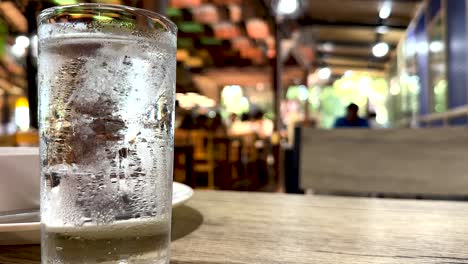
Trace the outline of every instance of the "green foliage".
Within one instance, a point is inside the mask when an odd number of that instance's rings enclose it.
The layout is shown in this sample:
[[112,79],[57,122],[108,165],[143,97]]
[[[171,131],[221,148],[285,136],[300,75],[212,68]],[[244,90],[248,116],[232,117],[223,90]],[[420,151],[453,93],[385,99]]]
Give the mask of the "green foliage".
[[54,2],[58,5],[67,5],[76,4],[79,2],[75,0],[54,0]]
[[6,23],[2,20],[0,20],[0,56],[2,56],[4,54],[7,40],[8,32],[8,27]]
[[215,45],[217,46],[222,45],[222,40],[211,37],[201,37],[200,39],[200,43],[204,45]]
[[190,38],[185,38],[179,37],[181,38],[177,38],[177,47],[181,49],[182,48],[186,48],[188,49],[193,47],[194,45],[193,40]]
[[202,24],[194,22],[186,21],[184,22],[182,22],[177,25],[178,27],[181,32],[192,33],[202,33],[204,32],[204,28]]
[[166,13],[168,17],[173,18],[178,17],[182,17],[182,11],[180,9],[169,7],[168,9],[167,7]]
[[434,102],[435,112],[445,112],[447,109],[447,81],[445,80],[439,80],[435,86],[434,89]]
[[375,106],[377,111],[381,111],[384,115],[381,116],[387,117],[386,116],[385,102],[388,91],[388,86],[387,81],[383,78],[373,78],[365,74],[351,74],[353,75],[343,77],[334,82],[332,86],[320,87],[315,87],[311,89],[309,99],[312,109],[320,112],[321,119],[320,126],[324,128],[331,128],[337,118],[344,115],[346,106],[353,102],[360,107],[360,114],[362,115],[366,114],[366,107],[369,101]]
[[336,91],[334,87],[330,86],[321,89],[319,96],[320,106],[321,119],[320,126],[324,128],[330,128],[333,126],[335,119],[344,114],[344,110],[345,106],[343,103],[342,98],[340,98],[339,92]]

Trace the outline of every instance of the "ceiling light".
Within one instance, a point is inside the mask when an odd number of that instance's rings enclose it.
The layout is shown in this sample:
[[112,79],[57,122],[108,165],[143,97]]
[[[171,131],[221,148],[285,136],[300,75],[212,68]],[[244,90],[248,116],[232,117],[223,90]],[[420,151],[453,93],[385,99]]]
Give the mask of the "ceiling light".
[[28,100],[24,97],[19,97],[15,103],[15,123],[18,127],[20,131],[27,131],[29,128],[30,119],[29,112],[29,104]]
[[376,32],[380,34],[385,34],[389,32],[389,28],[386,26],[379,26],[376,28]]
[[15,44],[19,46],[20,47],[26,48],[29,47],[30,41],[28,37],[24,36],[17,36],[15,40]]
[[25,48],[20,46],[16,44],[12,46],[11,47],[11,52],[15,57],[20,58],[24,56],[26,52]]
[[415,43],[412,41],[407,41],[406,47],[405,50],[405,56],[410,57],[414,56],[416,53],[416,43]]
[[326,52],[332,52],[334,48],[334,45],[331,43],[325,43],[321,45],[322,50]]
[[428,43],[424,41],[425,42],[420,42],[416,44],[417,52],[421,54],[422,53],[427,53],[429,48],[430,48]]
[[442,41],[434,41],[429,44],[429,48],[432,53],[437,53],[443,51],[444,47],[444,45]]
[[389,51],[389,46],[388,44],[384,42],[381,42],[377,44],[372,48],[372,52],[374,56],[379,58],[387,55]]
[[391,4],[389,1],[386,1],[382,6],[379,12],[379,17],[382,19],[387,19],[390,15],[392,11]]
[[330,68],[326,67],[324,68],[323,68],[318,71],[318,75],[320,79],[325,80],[329,79],[331,76],[331,72]]
[[278,0],[276,10],[278,15],[289,15],[293,14],[298,10],[299,6],[299,0]]

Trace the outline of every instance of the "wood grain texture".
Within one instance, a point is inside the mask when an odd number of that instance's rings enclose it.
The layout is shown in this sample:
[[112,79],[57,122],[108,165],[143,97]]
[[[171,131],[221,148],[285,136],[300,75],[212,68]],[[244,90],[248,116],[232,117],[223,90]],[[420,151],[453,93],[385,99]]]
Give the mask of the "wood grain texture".
[[[172,264],[228,263],[233,264],[282,264],[323,263],[327,264],[346,263],[358,264],[371,263],[468,263],[468,251],[465,247],[468,243],[468,204],[459,202],[395,200],[329,197],[294,195],[210,191],[197,191],[194,198],[185,206],[178,208],[174,211],[174,228],[185,236],[174,236],[172,244]],[[39,246],[27,246],[25,247],[0,247],[0,263],[39,263]]]
[[322,192],[367,192],[401,194],[444,195],[468,195],[468,129],[463,127],[458,128],[424,129],[370,130],[366,129],[343,129],[328,131],[307,128],[302,131],[300,162],[300,184],[303,189],[312,189]]

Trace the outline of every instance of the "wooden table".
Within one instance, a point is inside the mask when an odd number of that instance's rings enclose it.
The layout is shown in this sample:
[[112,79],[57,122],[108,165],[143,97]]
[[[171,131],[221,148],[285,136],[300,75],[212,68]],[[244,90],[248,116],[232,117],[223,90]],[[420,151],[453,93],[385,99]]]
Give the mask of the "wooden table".
[[[297,263],[354,263],[468,263],[468,203],[458,202],[400,200],[391,200],[271,194],[206,191],[196,191],[194,198],[184,206],[175,209],[173,223],[172,264],[218,263],[245,264],[258,263],[272,264]],[[8,247],[0,247],[0,263],[38,263],[40,258],[39,246],[30,246]]]

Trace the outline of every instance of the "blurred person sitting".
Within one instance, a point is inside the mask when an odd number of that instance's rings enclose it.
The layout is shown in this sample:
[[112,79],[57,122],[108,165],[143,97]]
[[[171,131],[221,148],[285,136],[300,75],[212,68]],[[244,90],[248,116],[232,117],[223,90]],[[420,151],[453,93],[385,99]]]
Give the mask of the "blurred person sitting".
[[213,132],[214,134],[219,135],[226,135],[227,131],[226,127],[219,112],[216,112],[216,115],[212,118],[210,120],[209,126],[209,130]]
[[369,124],[367,120],[364,119],[359,117],[358,113],[359,109],[358,105],[351,103],[347,108],[347,113],[345,117],[338,118],[335,122],[334,127],[335,128],[369,128]]
[[377,114],[374,112],[370,112],[368,115],[368,119],[369,127],[372,129],[382,129],[385,127],[383,126],[377,122],[376,117],[377,119]]
[[207,115],[203,114],[200,114],[196,117],[195,122],[195,129],[202,130],[209,130],[209,126],[208,122],[209,120]]
[[191,113],[187,113],[189,114],[184,115],[182,120],[181,123],[177,129],[180,130],[191,130],[195,128],[195,123]]
[[174,144],[179,146],[184,145],[190,144],[190,137],[189,137],[191,132],[195,127],[194,119],[193,118],[190,112],[189,114],[184,115],[180,124],[175,130],[174,133]]
[[238,115],[235,113],[230,113],[228,117],[227,119],[226,117],[225,124],[228,129],[229,128],[238,120]]
[[189,111],[185,109],[180,106],[180,103],[177,99],[175,102],[175,126],[173,127],[178,128],[179,128],[185,119],[186,115],[190,115],[190,111]]
[[269,119],[265,119],[264,116],[264,112],[260,110],[254,114],[253,118],[252,127],[253,129],[257,134],[260,138],[266,138],[271,136],[273,132],[273,122]]
[[228,131],[229,135],[244,135],[253,132],[252,125],[250,121],[249,120],[250,118],[248,114],[246,113],[245,113],[241,115],[241,120],[238,120],[234,121]]

